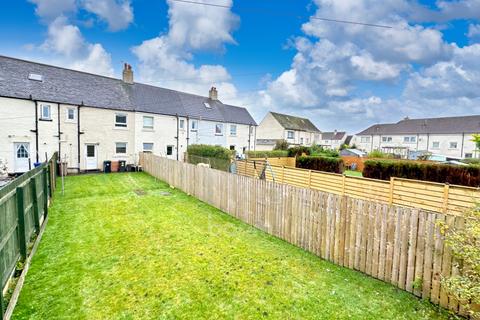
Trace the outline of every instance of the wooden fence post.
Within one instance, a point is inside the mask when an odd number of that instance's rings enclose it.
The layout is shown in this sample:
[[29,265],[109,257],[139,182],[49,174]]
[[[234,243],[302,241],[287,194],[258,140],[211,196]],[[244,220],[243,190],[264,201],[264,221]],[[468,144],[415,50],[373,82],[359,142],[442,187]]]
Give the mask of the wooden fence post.
[[308,188],[311,189],[312,172],[312,170],[309,170],[308,181]]
[[26,231],[25,228],[25,214],[24,191],[24,185],[16,188],[17,202],[17,212],[18,220],[19,238],[19,242],[20,252],[22,259],[26,259],[27,253]]
[[40,231],[40,221],[38,205],[38,197],[36,183],[37,178],[33,177],[30,181],[32,197],[33,208],[34,218],[34,222],[35,230],[37,234],[38,235]]
[[47,167],[45,167],[43,171],[44,181],[43,185],[44,201],[44,217],[45,219],[48,213],[48,204],[49,200],[48,185],[48,176],[49,176]]
[[390,179],[390,187],[389,200],[389,204],[390,206],[393,205],[393,199],[394,189],[395,179],[396,178],[392,177]]
[[448,209],[449,195],[449,188],[450,186],[447,182],[444,187],[444,194],[443,209],[443,213],[447,213]]

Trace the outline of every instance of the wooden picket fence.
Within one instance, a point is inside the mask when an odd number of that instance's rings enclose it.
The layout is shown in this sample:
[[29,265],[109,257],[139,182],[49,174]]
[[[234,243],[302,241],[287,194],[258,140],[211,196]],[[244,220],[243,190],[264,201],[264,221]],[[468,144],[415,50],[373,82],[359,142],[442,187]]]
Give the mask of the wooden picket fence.
[[3,297],[3,292],[12,276],[18,261],[24,261],[27,257],[27,249],[31,239],[38,234],[47,214],[48,210],[49,201],[55,189],[56,169],[56,153],[49,161],[30,171],[24,174],[9,184],[0,189],[0,315],[2,320],[6,309]]
[[[377,201],[389,204],[422,209],[454,215],[461,215],[467,210],[471,210],[480,200],[480,189],[476,188],[431,182],[398,178],[392,178],[388,181],[358,177],[352,177],[338,174],[270,164],[265,171],[265,176],[268,181],[274,181],[279,183],[342,195],[346,195],[360,199]],[[237,161],[237,174],[258,178],[265,166],[265,160],[255,161]]]
[[446,246],[437,221],[446,221],[449,225],[462,226],[463,217],[411,208],[392,205],[376,201],[369,201],[339,194],[304,188],[232,174],[159,157],[152,154],[141,154],[141,164],[146,172],[247,223],[268,233],[291,243],[334,263],[351,269],[360,271],[461,314],[465,313],[464,309],[454,298],[450,297],[441,285],[441,277],[459,273],[450,249]]

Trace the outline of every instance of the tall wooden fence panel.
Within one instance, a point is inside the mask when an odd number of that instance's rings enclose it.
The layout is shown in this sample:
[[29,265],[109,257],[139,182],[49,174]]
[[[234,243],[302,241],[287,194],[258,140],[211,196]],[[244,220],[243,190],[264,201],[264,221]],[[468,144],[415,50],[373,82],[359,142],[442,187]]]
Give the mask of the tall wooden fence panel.
[[454,268],[451,251],[445,244],[437,221],[445,221],[451,224],[461,225],[462,217],[418,209],[390,205],[376,201],[370,201],[339,194],[343,186],[341,182],[343,178],[334,176],[338,181],[330,185],[336,192],[325,192],[257,179],[250,177],[232,174],[163,158],[150,154],[142,154],[141,162],[146,172],[245,222],[250,224],[270,234],[283,239],[336,264],[363,272],[447,308],[459,312],[459,303],[447,294],[440,282],[441,276],[448,276],[459,271]]
[[55,189],[56,167],[56,155],[54,155],[50,161],[24,174],[9,184],[0,189],[0,316],[0,320],[3,316],[6,308],[3,298],[3,290],[11,277],[18,261],[23,260],[27,257],[27,251],[30,241],[34,235],[39,233],[41,225],[47,213],[49,200]]
[[[417,208],[455,215],[462,215],[466,210],[470,210],[475,204],[480,202],[480,189],[476,188],[416,180],[393,178],[389,181],[380,180],[358,177],[353,177],[337,174],[283,166],[270,165],[265,168],[265,180],[342,195],[346,195],[360,199],[380,201],[389,204]],[[259,177],[265,166],[265,161],[237,161],[237,174],[253,177]]]

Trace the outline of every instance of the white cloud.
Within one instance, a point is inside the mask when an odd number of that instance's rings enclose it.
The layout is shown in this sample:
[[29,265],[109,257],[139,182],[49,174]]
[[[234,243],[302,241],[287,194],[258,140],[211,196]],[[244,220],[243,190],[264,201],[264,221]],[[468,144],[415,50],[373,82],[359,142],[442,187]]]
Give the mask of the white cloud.
[[[168,0],[169,8],[169,29],[168,33],[146,41],[131,49],[139,60],[139,80],[145,82],[204,95],[208,93],[210,86],[215,85],[219,91],[219,98],[226,96],[232,97],[236,95],[236,88],[229,82],[230,76],[225,68],[220,65],[207,65],[195,66],[191,61],[196,51],[213,50],[223,50],[225,43],[236,43],[231,34],[238,23],[238,19],[231,11],[208,6],[194,5]],[[232,6],[232,1],[230,0],[221,4]]]
[[35,13],[47,23],[68,12],[72,12],[77,11],[76,0],[28,0],[32,3],[36,5]]
[[78,27],[70,24],[65,16],[59,16],[49,25],[48,30],[48,36],[47,40],[43,43],[42,48],[46,50],[50,51],[70,57],[79,53],[79,52],[85,45],[84,40],[80,31]]
[[374,61],[372,57],[369,53],[365,53],[361,55],[352,56],[350,60],[354,68],[360,76],[367,80],[383,80],[394,79],[398,77],[402,69],[402,65],[397,65]]
[[82,3],[83,7],[88,11],[93,13],[99,17],[99,18],[107,23],[110,31],[117,31],[122,30],[128,27],[133,21],[134,16],[132,7],[129,0],[118,1],[114,0],[83,0]]
[[479,37],[480,39],[480,24],[470,24],[469,27],[467,36],[472,39],[475,38]]

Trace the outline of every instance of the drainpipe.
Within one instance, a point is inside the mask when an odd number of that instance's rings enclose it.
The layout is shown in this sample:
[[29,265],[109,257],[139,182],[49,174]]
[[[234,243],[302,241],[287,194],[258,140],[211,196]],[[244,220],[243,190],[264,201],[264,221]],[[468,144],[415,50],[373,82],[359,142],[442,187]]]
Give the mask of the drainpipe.
[[373,145],[374,135],[371,136],[372,140],[371,138],[372,141],[371,142],[371,153],[373,150]]
[[254,128],[254,151],[256,151],[256,125]]
[[[38,101],[35,100],[35,133],[36,137],[35,141],[36,145],[36,161],[38,164],[39,160],[39,137],[38,114]],[[32,98],[32,96],[29,97]]]
[[58,136],[58,152],[59,160],[61,160],[61,154],[62,156],[61,149],[61,137],[62,131],[61,133],[60,115],[60,105],[58,102],[57,107],[57,118]]
[[430,136],[428,132],[427,134],[427,149],[426,150],[428,154],[429,151],[429,140]]
[[417,139],[416,147],[416,151],[419,151],[419,134],[417,134],[417,138],[416,141]]
[[253,126],[249,125],[248,136],[248,151],[250,151],[251,141],[251,137],[252,127]]
[[186,137],[187,145],[187,149],[188,149],[190,137],[190,120],[188,116],[187,118],[187,127],[186,125],[187,129],[186,127],[187,133],[187,139]]
[[178,114],[176,114],[177,126],[177,134],[176,138],[177,142],[176,147],[177,150],[176,155],[176,159],[178,162],[179,158],[179,118]]
[[82,134],[80,130],[80,110],[82,105],[83,107],[83,100],[81,104],[81,105],[78,106],[77,111],[77,154],[78,168],[78,172],[80,172],[81,168],[81,134]]
[[464,152],[464,144],[465,136],[465,132],[462,132],[462,142],[461,149],[461,153],[460,157],[463,158]]

